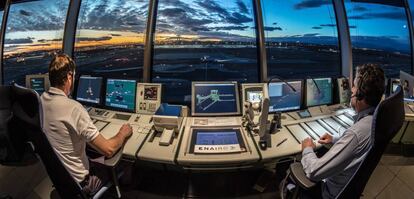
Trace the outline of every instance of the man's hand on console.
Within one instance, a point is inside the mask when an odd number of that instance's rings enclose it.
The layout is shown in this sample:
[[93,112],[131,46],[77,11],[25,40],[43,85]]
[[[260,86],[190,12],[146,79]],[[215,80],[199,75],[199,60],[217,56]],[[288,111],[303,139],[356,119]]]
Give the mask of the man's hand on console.
[[132,134],[132,128],[128,122],[127,124],[123,124],[119,131],[119,132],[125,139],[129,138]]
[[314,149],[316,146],[312,139],[308,137],[309,138],[304,139],[302,142],[302,151],[307,147],[312,147]]
[[320,137],[320,140],[318,140],[318,143],[323,144],[331,144],[333,140],[333,138],[330,134],[326,133],[324,135]]

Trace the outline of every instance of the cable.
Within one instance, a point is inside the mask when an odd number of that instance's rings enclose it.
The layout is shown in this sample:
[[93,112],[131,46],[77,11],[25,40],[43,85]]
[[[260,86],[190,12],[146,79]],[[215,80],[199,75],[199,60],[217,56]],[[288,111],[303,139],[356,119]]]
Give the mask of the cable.
[[295,88],[290,84],[286,81],[284,80],[280,77],[276,75],[272,76],[271,76],[267,83],[268,87],[272,80],[277,79],[278,79],[278,80],[283,82],[291,88],[291,90],[295,92],[295,93],[297,92]]

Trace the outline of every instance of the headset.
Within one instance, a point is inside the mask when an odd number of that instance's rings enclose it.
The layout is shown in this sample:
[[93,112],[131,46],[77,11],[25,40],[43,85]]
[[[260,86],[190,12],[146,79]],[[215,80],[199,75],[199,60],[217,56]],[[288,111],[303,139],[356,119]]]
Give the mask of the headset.
[[357,88],[358,88],[356,94],[350,97],[353,98],[351,97],[356,97],[358,101],[359,101],[365,98],[366,95],[365,90],[366,89],[364,85],[363,84],[365,81],[368,75],[366,71],[364,74],[365,75],[358,75]]

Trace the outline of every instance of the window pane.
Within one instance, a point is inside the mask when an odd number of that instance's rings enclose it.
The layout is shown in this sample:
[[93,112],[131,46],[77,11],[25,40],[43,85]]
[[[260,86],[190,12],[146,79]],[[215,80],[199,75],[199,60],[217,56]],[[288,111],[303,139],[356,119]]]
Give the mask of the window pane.
[[47,73],[49,63],[55,54],[61,51],[64,25],[66,17],[69,0],[57,0],[53,1],[45,0],[38,1],[26,1],[23,3],[13,3],[10,7],[5,36],[3,61],[4,71],[4,83],[8,84],[14,81],[21,85],[25,85],[24,79],[27,74]]
[[389,4],[382,4],[377,1],[374,3],[363,3],[346,0],[345,5],[347,13],[351,37],[353,56],[353,63],[354,69],[359,65],[367,63],[376,63],[383,67],[385,72],[388,77],[395,77],[399,76],[399,71],[403,70],[411,73],[411,53],[409,31],[407,24],[407,19],[403,2],[399,0],[391,1],[385,1]]
[[165,101],[181,103],[190,101],[191,81],[225,81],[258,82],[258,67],[256,41],[256,33],[254,19],[253,0],[204,1],[188,0],[183,1],[159,0],[158,15],[157,15],[152,77],[152,81],[165,83],[164,95]]
[[102,76],[121,77],[131,78],[141,80],[142,76],[144,47],[144,35],[146,28],[148,9],[148,0],[109,0],[105,1],[99,0],[83,0],[81,6],[78,21],[75,48],[75,56],[78,67],[79,74],[90,74]]
[[333,4],[331,0],[320,1],[296,0],[262,0],[263,15],[265,30],[265,39],[267,51],[268,76],[277,75],[286,78],[305,78],[308,76],[314,77],[327,76],[336,76],[341,75],[340,56],[335,14]]

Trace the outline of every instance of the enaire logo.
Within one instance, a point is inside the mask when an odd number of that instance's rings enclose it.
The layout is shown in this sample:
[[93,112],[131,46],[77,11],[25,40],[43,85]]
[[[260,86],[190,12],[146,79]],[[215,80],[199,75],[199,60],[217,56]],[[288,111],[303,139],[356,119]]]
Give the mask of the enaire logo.
[[240,146],[237,144],[233,144],[235,145],[196,145],[194,149],[194,152],[197,153],[224,153],[233,152],[237,152],[241,151]]
[[217,151],[230,150],[230,147],[226,146],[201,146],[203,147],[198,147],[198,150],[201,151]]

